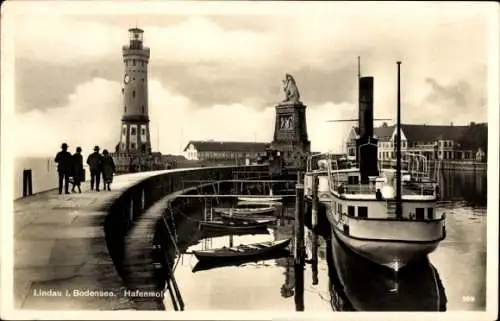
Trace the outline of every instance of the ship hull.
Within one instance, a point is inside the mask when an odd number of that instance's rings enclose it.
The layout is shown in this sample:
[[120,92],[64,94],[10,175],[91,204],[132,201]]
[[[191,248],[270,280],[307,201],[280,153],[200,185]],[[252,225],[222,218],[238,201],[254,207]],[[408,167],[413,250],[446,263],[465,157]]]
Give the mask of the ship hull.
[[394,240],[368,240],[353,238],[348,236],[334,227],[332,227],[333,232],[342,243],[358,254],[375,263],[386,267],[392,270],[397,271],[414,261],[418,260],[432,252],[436,249],[440,241],[418,242],[419,243]]

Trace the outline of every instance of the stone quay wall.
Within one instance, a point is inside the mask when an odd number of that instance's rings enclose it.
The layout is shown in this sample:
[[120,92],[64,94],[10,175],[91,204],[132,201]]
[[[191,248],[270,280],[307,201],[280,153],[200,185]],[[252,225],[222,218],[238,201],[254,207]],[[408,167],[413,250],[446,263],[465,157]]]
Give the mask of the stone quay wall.
[[[158,282],[158,272],[155,267],[152,255],[153,240],[155,228],[162,216],[168,203],[180,195],[191,192],[212,184],[196,182],[197,181],[211,181],[215,182],[229,180],[235,177],[257,177],[267,170],[267,165],[251,165],[249,166],[225,166],[166,170],[148,177],[125,189],[118,198],[108,205],[106,217],[104,223],[104,232],[108,250],[117,271],[127,288],[138,293],[136,300],[141,308],[147,310],[164,308],[162,304],[162,298],[157,296],[141,296],[141,293],[158,293],[164,290],[165,282]],[[192,202],[189,198],[183,202]]]

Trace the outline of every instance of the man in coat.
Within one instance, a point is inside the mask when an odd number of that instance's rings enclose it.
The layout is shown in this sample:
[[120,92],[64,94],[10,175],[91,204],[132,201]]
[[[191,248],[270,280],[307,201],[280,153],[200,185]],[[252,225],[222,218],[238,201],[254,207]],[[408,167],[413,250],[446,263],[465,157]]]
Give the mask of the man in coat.
[[72,173],[72,155],[67,151],[68,145],[64,142],[61,146],[61,151],[57,153],[55,158],[55,162],[58,163],[57,170],[58,171],[59,183],[58,190],[59,188],[59,194],[62,194],[63,184],[64,183],[65,194],[69,194],[69,177]]
[[94,181],[95,183],[96,191],[100,191],[99,187],[100,183],[101,167],[102,157],[98,150],[100,150],[99,146],[95,146],[94,149],[94,153],[90,154],[87,159],[87,163],[89,166],[91,178],[90,182],[91,188],[92,191],[94,188]]

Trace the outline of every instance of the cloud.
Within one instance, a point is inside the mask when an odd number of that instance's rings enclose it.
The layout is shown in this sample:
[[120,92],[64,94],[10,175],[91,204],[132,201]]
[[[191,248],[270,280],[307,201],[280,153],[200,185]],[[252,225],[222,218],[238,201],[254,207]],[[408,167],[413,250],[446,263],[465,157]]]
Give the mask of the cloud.
[[24,113],[15,114],[13,130],[14,139],[18,142],[15,146],[15,154],[19,156],[35,155],[40,156],[49,156],[56,153],[62,142],[68,142],[72,151],[77,146],[81,146],[84,152],[90,151],[96,144],[113,151],[120,128],[119,120],[121,111],[120,90],[120,84],[97,78],[76,87],[73,93],[69,95],[67,105],[50,108],[44,111],[34,110]]
[[[113,151],[119,139],[122,111],[122,104],[119,83],[96,78],[76,87],[73,93],[69,95],[67,105],[51,108],[44,111],[33,110],[28,112],[15,114],[15,126],[12,133],[16,141],[15,152],[16,156],[52,156],[58,149],[61,142],[68,142],[72,151],[77,145],[83,148],[84,153],[90,152],[95,144]],[[240,141],[258,141],[271,142],[274,131],[275,111],[273,105],[259,110],[249,102],[244,102],[225,105],[214,105],[207,108],[200,108],[188,98],[165,88],[158,80],[154,79],[149,82],[150,98],[150,126],[153,149],[166,153],[179,154],[189,140],[202,140],[206,139]],[[352,117],[356,114],[355,107],[344,103],[339,105],[329,103],[307,110],[307,125],[313,150],[341,150],[349,125],[334,125],[325,122],[326,119]]]
[[[363,8],[348,10],[331,5],[324,9],[305,12],[241,15],[242,25],[238,24],[239,15],[142,15],[140,25],[145,31],[145,44],[151,48],[149,83],[151,134],[154,149],[158,148],[165,153],[178,153],[190,139],[269,141],[273,136],[274,116],[273,104],[283,98],[279,79],[289,71],[296,79],[307,110],[309,136],[314,150],[340,150],[351,123],[325,123],[325,119],[357,118],[355,56],[362,55],[362,75],[375,76],[375,117],[393,118],[396,106],[396,60],[402,60],[403,123],[455,123],[486,119],[485,95],[486,79],[487,21],[481,11],[420,6],[414,10]],[[19,152],[52,153],[65,139],[71,146],[82,145],[85,151],[97,143],[112,150],[118,141],[122,105],[120,92],[123,67],[120,48],[126,43],[130,16],[110,15],[62,15],[55,11],[41,14],[20,12],[14,20],[16,62],[16,111],[32,110],[16,116],[17,136],[24,142],[18,146]],[[453,95],[442,94],[453,89]],[[433,87],[425,80],[432,79]]]

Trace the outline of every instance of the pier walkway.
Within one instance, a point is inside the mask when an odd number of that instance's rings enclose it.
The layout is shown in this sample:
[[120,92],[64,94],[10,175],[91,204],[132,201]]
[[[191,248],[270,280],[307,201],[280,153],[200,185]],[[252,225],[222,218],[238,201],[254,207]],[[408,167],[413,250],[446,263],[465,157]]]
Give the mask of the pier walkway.
[[[152,172],[116,176],[112,185],[112,191],[91,191],[88,183],[82,184],[82,193],[64,194],[60,196],[56,190],[49,191],[14,201],[14,251],[13,255],[14,273],[13,287],[14,291],[14,308],[43,310],[58,309],[82,309],[99,310],[136,309],[133,301],[123,295],[125,290],[123,282],[117,273],[107,249],[104,233],[103,223],[107,213],[106,209],[124,190],[145,178],[162,172]],[[102,291],[94,296],[89,292],[74,293],[78,291],[92,290]],[[102,296],[113,292],[114,296]]]
[[[228,180],[244,172],[246,177],[258,177],[266,166],[254,165],[250,166],[229,166],[177,169],[129,174],[116,176],[112,185],[112,191],[91,191],[88,183],[82,184],[82,193],[60,194],[55,190],[44,192],[14,201],[13,216],[14,245],[13,262],[13,305],[14,309],[57,310],[163,310],[163,286],[155,282],[156,272],[151,256],[152,240],[156,222],[161,219],[165,206],[179,196],[189,192],[200,192],[203,186],[215,188],[213,184]],[[178,205],[192,203],[189,199],[179,198]],[[194,179],[209,181],[214,183],[188,182]]]

